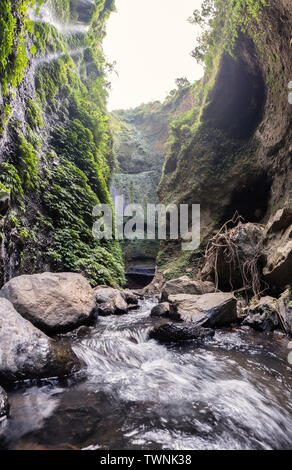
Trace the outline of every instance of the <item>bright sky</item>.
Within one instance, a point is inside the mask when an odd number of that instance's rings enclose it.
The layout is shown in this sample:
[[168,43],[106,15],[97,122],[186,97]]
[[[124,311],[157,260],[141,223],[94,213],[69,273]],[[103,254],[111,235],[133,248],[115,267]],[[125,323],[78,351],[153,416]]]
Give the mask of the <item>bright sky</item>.
[[116,0],[117,13],[112,13],[107,25],[107,36],[104,41],[104,49],[107,60],[112,63],[116,61],[115,71],[119,74],[113,73],[111,77],[112,89],[110,93],[108,105],[109,110],[126,109],[148,102],[158,100],[162,101],[175,86],[175,79],[185,76],[192,82],[200,78],[203,74],[203,70],[190,55],[195,43],[199,30],[186,19],[191,16],[194,9],[199,8],[202,0]]

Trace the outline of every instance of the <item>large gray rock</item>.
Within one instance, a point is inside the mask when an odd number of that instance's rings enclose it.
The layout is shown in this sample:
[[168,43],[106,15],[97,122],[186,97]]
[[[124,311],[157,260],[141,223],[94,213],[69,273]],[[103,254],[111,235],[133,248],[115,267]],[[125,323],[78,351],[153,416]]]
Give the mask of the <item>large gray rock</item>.
[[230,324],[237,320],[237,303],[236,299],[232,294],[226,293],[210,293],[212,294],[196,295],[192,295],[182,294],[169,297],[170,307],[170,318],[178,321],[191,322],[198,326],[210,327],[225,326]]
[[105,286],[99,286],[94,290],[98,314],[102,316],[117,315],[123,315],[128,313],[128,305],[122,294],[122,292],[118,290],[111,287]]
[[155,306],[151,311],[151,317],[165,317],[169,316],[170,309],[170,305],[168,302],[164,302]]
[[210,293],[215,293],[215,285],[210,282],[205,282],[197,280],[192,280],[186,276],[166,282],[164,286],[163,285],[161,300],[164,301],[168,301],[169,296],[172,295],[182,294],[199,295]]
[[273,331],[278,328],[280,324],[278,312],[278,303],[277,299],[267,296],[260,299],[260,301],[256,304],[251,306],[248,311],[248,315],[243,322],[243,325],[246,325],[260,331]]
[[61,377],[75,372],[79,370],[81,366],[80,362],[73,352],[68,343],[58,342],[53,340],[48,337],[20,315],[9,301],[0,297],[0,380],[2,383],[11,382],[18,380],[51,377]]
[[0,386],[0,420],[5,417],[8,416],[9,410],[9,406],[8,397],[4,389]]
[[10,301],[21,315],[43,331],[47,333],[54,333],[68,331],[74,329],[83,324],[87,323],[90,319],[95,307],[94,291],[87,280],[79,274],[73,273],[47,273],[19,276],[6,283],[0,292],[0,297],[3,297]]
[[160,325],[154,328],[149,334],[149,339],[154,339],[162,343],[178,342],[182,341],[193,340],[202,340],[209,337],[213,337],[216,332],[212,329],[199,327],[191,325],[186,323],[182,324],[166,323],[167,324]]
[[264,247],[264,251],[266,258],[266,264],[263,270],[265,280],[270,286],[275,288],[279,291],[282,291],[288,285],[292,286],[292,208],[285,208],[278,211],[270,220],[267,225],[265,232]]

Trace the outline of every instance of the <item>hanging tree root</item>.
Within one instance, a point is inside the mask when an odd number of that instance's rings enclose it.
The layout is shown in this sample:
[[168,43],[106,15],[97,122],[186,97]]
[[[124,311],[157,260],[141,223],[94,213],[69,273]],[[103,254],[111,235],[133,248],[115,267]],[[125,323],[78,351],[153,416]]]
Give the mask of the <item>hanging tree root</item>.
[[[220,279],[220,275],[218,271],[218,261],[224,259],[224,265],[229,266],[229,281],[232,291],[236,292],[245,291],[248,298],[248,292],[252,292],[255,298],[258,299],[262,293],[261,288],[262,284],[259,266],[259,262],[262,255],[262,247],[263,241],[262,236],[258,236],[256,242],[252,237],[248,230],[246,230],[247,224],[244,224],[244,219],[236,212],[231,220],[227,221],[217,233],[210,240],[206,248],[204,259],[203,268],[201,272],[201,278],[205,279],[212,275],[215,281],[216,290],[218,290]],[[241,231],[244,233],[248,241],[253,248],[252,256],[247,256],[245,260],[243,254],[240,252],[239,245],[236,241]],[[242,283],[242,289],[234,290],[232,279],[235,273],[239,273]],[[233,228],[228,227],[233,224]],[[260,226],[258,225],[260,231]]]

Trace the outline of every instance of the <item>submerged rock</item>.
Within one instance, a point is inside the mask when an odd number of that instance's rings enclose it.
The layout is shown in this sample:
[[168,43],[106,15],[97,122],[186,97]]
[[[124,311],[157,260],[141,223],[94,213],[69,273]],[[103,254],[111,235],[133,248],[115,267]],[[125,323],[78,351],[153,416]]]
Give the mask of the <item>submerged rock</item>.
[[126,301],[123,297],[122,292],[117,289],[111,287],[105,286],[99,286],[94,290],[97,307],[97,311],[99,315],[103,316],[116,315],[123,315],[128,313],[128,305]]
[[0,298],[0,380],[3,382],[11,382],[18,380],[52,377],[62,377],[78,371],[81,367],[81,363],[67,343],[57,342],[48,337],[20,315],[15,309],[11,302],[4,298]]
[[280,324],[278,313],[278,306],[277,299],[267,296],[261,299],[257,304],[249,308],[249,312],[247,318],[243,321],[243,325],[246,325],[260,331],[272,331],[278,328]]
[[9,410],[9,406],[8,397],[4,389],[0,386],[0,419],[4,418],[4,417],[8,416]]
[[152,309],[151,314],[152,317],[164,317],[169,316],[170,309],[170,305],[168,302],[164,302],[157,305]]
[[212,294],[196,295],[192,295],[182,294],[169,297],[170,307],[170,317],[173,319],[178,321],[191,322],[199,326],[212,327],[217,327],[229,325],[237,320],[237,302],[233,294],[227,293],[210,293]]
[[44,273],[32,275],[24,275],[12,279],[4,285],[0,292],[0,296],[10,301],[21,315],[43,331],[47,333],[55,333],[73,330],[79,326],[88,322],[90,319],[95,307],[94,292],[89,283],[82,275],[74,273]]
[[216,332],[212,329],[199,327],[184,323],[184,324],[167,323],[154,328],[149,334],[149,338],[154,339],[158,341],[163,343],[183,341],[192,340],[202,340],[208,337],[213,337]]
[[264,243],[264,250],[266,257],[266,264],[263,270],[265,280],[271,287],[275,287],[278,291],[283,289],[288,285],[292,286],[292,208],[285,208],[280,210],[271,218],[266,227]]
[[186,276],[166,282],[164,286],[163,285],[161,300],[164,301],[168,301],[169,296],[174,295],[181,294],[200,295],[210,293],[214,293],[216,289],[215,290],[215,285],[211,282],[205,282],[197,280],[192,280]]

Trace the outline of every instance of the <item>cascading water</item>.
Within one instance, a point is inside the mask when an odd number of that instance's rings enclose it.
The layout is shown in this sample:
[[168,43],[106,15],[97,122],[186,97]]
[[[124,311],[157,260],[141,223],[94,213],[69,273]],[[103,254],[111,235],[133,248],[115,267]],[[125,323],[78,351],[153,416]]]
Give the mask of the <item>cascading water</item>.
[[148,341],[148,332],[158,320],[153,320],[149,315],[153,303],[145,300],[138,311],[122,317],[101,318],[85,337],[74,340],[74,350],[87,365],[87,379],[69,389],[51,381],[39,388],[35,387],[11,393],[12,416],[8,427],[2,437],[2,447],[14,449],[47,449],[175,449],[291,449],[292,437],[292,408],[291,395],[292,371],[287,361],[286,339],[274,336],[273,341],[263,335],[243,330],[233,331],[229,330],[216,332],[215,338],[200,344],[192,341],[179,345],[163,346],[152,340]]

